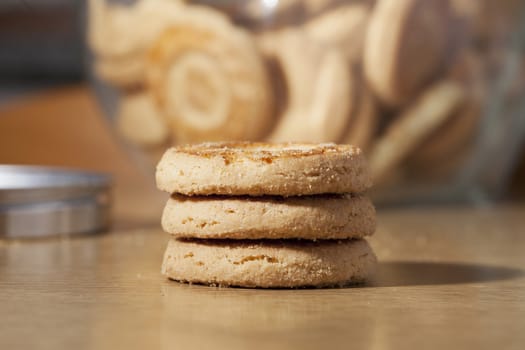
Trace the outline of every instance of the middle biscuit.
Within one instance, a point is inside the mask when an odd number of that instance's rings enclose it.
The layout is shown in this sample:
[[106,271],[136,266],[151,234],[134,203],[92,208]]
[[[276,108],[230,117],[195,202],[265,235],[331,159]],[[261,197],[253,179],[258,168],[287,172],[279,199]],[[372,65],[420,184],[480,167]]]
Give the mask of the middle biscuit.
[[350,195],[324,195],[282,198],[274,196],[252,197],[196,196],[189,197],[175,194],[169,199],[162,216],[162,226],[165,231],[177,237],[244,239],[335,239],[358,238],[373,234],[376,225],[375,210],[370,200],[364,196]]

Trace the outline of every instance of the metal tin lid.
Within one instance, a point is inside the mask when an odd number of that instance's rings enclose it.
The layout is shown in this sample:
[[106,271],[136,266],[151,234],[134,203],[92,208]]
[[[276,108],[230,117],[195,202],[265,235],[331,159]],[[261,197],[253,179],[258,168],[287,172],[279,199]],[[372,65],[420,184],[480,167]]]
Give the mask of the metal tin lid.
[[107,229],[109,225],[109,218],[111,177],[104,174],[84,172],[58,168],[33,166],[0,165],[0,237],[39,237],[53,235],[97,232]]

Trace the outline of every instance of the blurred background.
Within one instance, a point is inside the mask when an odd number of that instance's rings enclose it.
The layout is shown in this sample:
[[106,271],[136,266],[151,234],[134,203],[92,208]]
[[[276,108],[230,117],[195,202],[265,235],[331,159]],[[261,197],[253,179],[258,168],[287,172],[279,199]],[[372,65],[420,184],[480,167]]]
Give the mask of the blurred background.
[[[159,0],[124,1],[104,0],[5,0],[0,2],[0,163],[17,163],[63,165],[116,173],[119,183],[151,182],[154,165],[162,151],[171,144],[220,140],[256,140],[353,143],[363,148],[369,158],[376,182],[376,200],[387,204],[461,201],[485,203],[495,199],[525,198],[525,58],[523,54],[525,33],[525,3],[515,0],[406,0],[402,1],[334,0],[251,0],[193,1]],[[141,174],[130,180],[130,171]],[[145,193],[152,187],[144,183]]]
[[23,96],[24,93],[45,89],[49,87],[73,83],[79,83],[85,79],[86,67],[86,45],[84,32],[85,24],[85,1],[47,0],[7,0],[0,3],[0,72],[1,81],[0,90],[0,98],[3,103],[8,103],[11,98]]

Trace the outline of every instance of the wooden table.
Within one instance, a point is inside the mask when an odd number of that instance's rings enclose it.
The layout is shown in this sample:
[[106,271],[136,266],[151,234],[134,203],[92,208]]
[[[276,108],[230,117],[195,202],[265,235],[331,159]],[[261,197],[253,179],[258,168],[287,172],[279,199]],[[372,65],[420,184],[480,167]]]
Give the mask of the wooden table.
[[[162,254],[167,238],[156,224],[161,210],[148,208],[153,198],[143,196],[148,186],[132,171],[133,167],[119,160],[119,149],[102,133],[96,140],[104,143],[116,160],[89,164],[90,155],[83,161],[85,166],[110,171],[121,181],[116,193],[118,209],[115,215],[118,225],[112,232],[93,236],[36,240],[0,241],[0,349],[225,349],[317,349],[321,348],[390,349],[525,349],[525,206],[518,204],[479,208],[452,207],[434,208],[411,208],[379,210],[379,229],[371,242],[380,260],[379,273],[374,282],[358,288],[310,290],[267,290],[225,289],[185,285],[165,280],[159,273]],[[0,114],[0,158],[22,163],[43,160],[27,151],[5,152],[2,147],[16,147],[16,136],[9,145],[1,135],[22,122],[11,118],[14,114],[29,119],[30,108],[23,105]],[[90,147],[76,146],[76,157],[60,162],[45,151],[39,151],[53,164],[73,161],[80,163]],[[66,96],[87,107],[93,103],[83,90],[74,90]],[[64,100],[56,98],[51,106],[38,97],[35,109],[54,108]]]
[[512,206],[477,210],[456,208],[419,210],[391,210],[379,213],[380,227],[372,242],[380,261],[380,272],[374,284],[358,288],[315,290],[266,290],[224,289],[185,285],[165,280],[159,273],[162,253],[167,237],[157,228],[130,230],[83,238],[36,241],[2,242],[0,250],[0,349],[185,349],[289,349],[349,348],[364,349],[523,349],[525,345],[525,226],[524,207]]

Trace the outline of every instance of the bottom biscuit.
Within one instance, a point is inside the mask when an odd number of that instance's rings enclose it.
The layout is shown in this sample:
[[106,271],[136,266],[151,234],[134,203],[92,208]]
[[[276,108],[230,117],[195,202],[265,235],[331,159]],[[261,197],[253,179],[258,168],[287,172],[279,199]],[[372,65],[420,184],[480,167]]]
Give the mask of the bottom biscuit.
[[227,286],[271,288],[317,287],[342,286],[366,281],[375,270],[377,260],[369,244],[364,240],[296,241],[287,240],[273,241],[190,240],[184,240],[172,238],[169,242],[165,253],[161,272],[169,278],[177,281],[219,286]]

